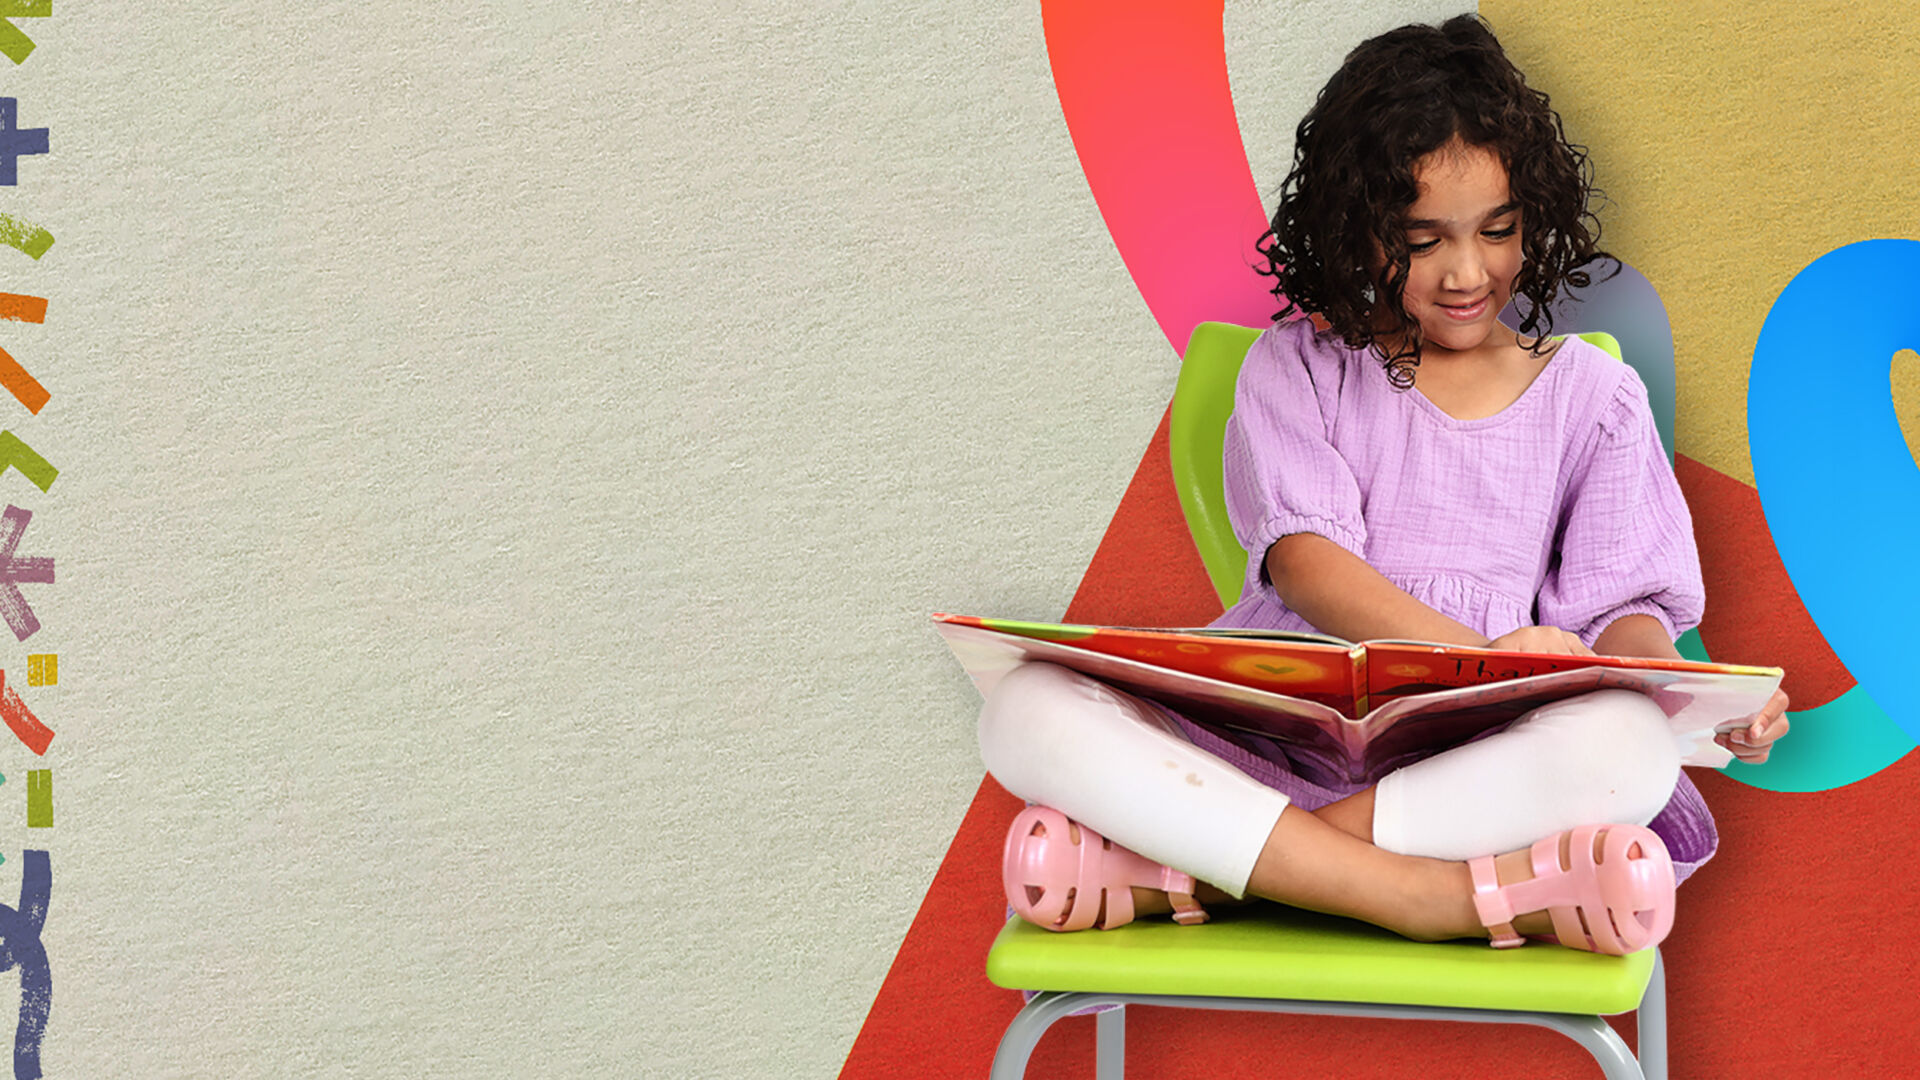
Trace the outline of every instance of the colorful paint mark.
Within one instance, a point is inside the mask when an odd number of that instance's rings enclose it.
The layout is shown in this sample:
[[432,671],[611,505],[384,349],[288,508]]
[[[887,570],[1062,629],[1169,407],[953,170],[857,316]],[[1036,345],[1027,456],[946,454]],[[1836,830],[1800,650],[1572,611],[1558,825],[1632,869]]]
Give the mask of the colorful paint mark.
[[4,679],[4,672],[0,672],[0,719],[26,747],[38,756],[44,756],[55,734],[35,716],[11,684]]
[[33,414],[38,414],[50,398],[50,393],[9,353],[0,348],[0,384]]
[[[0,905],[0,972],[19,967],[20,998],[12,1058],[14,1080],[42,1080],[41,1051],[50,1015],[52,984],[49,959],[42,938],[52,889],[48,851],[28,849],[24,853],[18,909]],[[41,626],[17,587],[22,582],[53,582],[52,557],[17,558],[16,549],[32,514],[10,505],[0,516],[0,615],[21,641]],[[49,128],[19,128],[19,102],[14,97],[0,97],[0,186],[17,186],[19,158],[49,153]],[[19,66],[35,51],[35,43],[11,20],[52,16],[52,0],[0,0],[0,51]],[[35,755],[44,755],[55,733],[39,721],[0,671],[0,719]],[[11,431],[0,431],[0,473],[12,467],[46,493],[60,472]],[[48,390],[11,355],[0,348],[0,384],[34,415],[51,399]],[[54,234],[35,223],[0,212],[0,242],[38,261],[54,244]],[[53,824],[51,769],[29,770],[27,780],[27,827],[50,828]],[[41,297],[0,292],[0,320],[44,324],[48,302]],[[29,685],[54,685],[57,681],[57,656],[47,653],[28,656]]]
[[[1913,538],[1920,529],[1920,478],[1893,410],[1887,375],[1895,351],[1920,344],[1920,313],[1908,299],[1920,276],[1920,241],[1885,239],[1850,244],[1823,255],[1797,274],[1776,299],[1762,326],[1750,372],[1747,408],[1748,436],[1757,488],[1768,526],[1795,588],[1828,642],[1869,695],[1911,738],[1920,739],[1920,688],[1911,677],[1911,656],[1901,635],[1887,632],[1887,613],[1913,610],[1920,601],[1920,582],[1911,573]],[[1831,335],[1829,316],[1836,310],[1867,312],[1841,337]],[[1807,357],[1822,357],[1822,378],[1805,378]]]
[[0,903],[0,971],[19,967],[21,993],[13,1055],[14,1080],[41,1080],[40,1050],[50,1015],[52,985],[49,960],[41,938],[49,909],[51,885],[50,860],[47,850],[24,850],[20,901],[17,910]]
[[1178,4],[1109,3],[1105,0],[1044,0],[1041,7],[1048,57],[1070,135],[1109,232],[1144,299],[1176,353],[1183,351],[1194,326],[1209,319],[1252,326],[1267,323],[1279,306],[1265,281],[1250,269],[1259,261],[1252,246],[1268,224],[1241,138],[1225,61],[1224,0]]
[[23,129],[17,127],[18,98],[0,97],[0,186],[17,186],[17,159],[27,156],[48,154],[50,129],[44,128]]
[[27,295],[0,292],[0,320],[9,320],[40,324],[44,323],[48,306],[46,298]]
[[30,511],[10,504],[0,515],[0,617],[22,642],[39,630],[41,625],[18,588],[19,583],[37,583],[52,584],[55,580],[55,566],[53,557],[16,557],[15,552],[32,515]]
[[7,20],[15,18],[39,18],[50,17],[52,13],[52,0],[0,0],[0,52],[17,65],[22,64],[35,49],[35,43],[22,31]]
[[0,244],[15,248],[37,261],[56,242],[52,233],[39,225],[16,218],[9,214],[0,213]]
[[16,469],[43,492],[48,491],[60,472],[23,441],[9,431],[0,431],[0,473],[8,467]]
[[38,769],[27,772],[27,827],[32,828],[49,828],[53,826],[52,778],[50,769]]

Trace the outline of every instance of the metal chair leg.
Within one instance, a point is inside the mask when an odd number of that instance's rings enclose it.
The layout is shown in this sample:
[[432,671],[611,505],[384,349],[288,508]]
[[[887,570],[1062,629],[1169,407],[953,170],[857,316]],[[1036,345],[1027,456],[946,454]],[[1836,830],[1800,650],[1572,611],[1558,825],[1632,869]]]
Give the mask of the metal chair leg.
[[1533,1018],[1523,1022],[1550,1028],[1577,1042],[1590,1053],[1601,1067],[1607,1080],[1646,1080],[1640,1064],[1628,1049],[1623,1039],[1599,1016],[1532,1014]]
[[1126,1010],[1124,1006],[1096,1014],[1096,1080],[1124,1080],[1125,1062],[1125,1032]]
[[999,1044],[990,1073],[991,1080],[1023,1080],[1030,1055],[1040,1039],[1055,1021],[1076,1011],[1094,1005],[1121,1001],[1115,995],[1053,991],[1047,991],[1037,995],[1024,1006],[1009,1025]]
[[1667,1080],[1668,1074],[1667,1016],[1663,957],[1656,951],[1653,970],[1637,1015],[1638,1031],[1638,1059],[1646,1080]]

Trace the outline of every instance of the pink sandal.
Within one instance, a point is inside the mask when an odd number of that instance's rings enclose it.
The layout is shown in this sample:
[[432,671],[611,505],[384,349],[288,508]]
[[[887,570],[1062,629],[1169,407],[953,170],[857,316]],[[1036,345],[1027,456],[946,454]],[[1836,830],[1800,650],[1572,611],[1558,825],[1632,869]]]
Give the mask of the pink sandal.
[[1074,823],[1056,809],[1031,805],[1016,816],[1009,830],[1003,854],[1003,879],[1009,904],[1027,921],[1053,931],[1077,931],[1098,923],[1100,929],[1112,929],[1132,921],[1135,915],[1129,886],[1166,890],[1174,907],[1173,919],[1183,924],[1206,922],[1208,915],[1194,899],[1195,879],[1110,842],[1088,827]]
[[[1474,904],[1480,921],[1491,931],[1493,948],[1509,948],[1525,943],[1510,925],[1517,913],[1546,910],[1551,917],[1557,943],[1572,948],[1613,955],[1633,953],[1658,945],[1672,929],[1675,906],[1675,879],[1669,852],[1658,836],[1645,827],[1630,825],[1582,826],[1538,841],[1530,848],[1534,879],[1499,886],[1492,856],[1471,859],[1469,867],[1475,887]],[[1569,869],[1560,865],[1561,840],[1570,836]],[[1602,834],[1600,858],[1594,856],[1595,834]]]

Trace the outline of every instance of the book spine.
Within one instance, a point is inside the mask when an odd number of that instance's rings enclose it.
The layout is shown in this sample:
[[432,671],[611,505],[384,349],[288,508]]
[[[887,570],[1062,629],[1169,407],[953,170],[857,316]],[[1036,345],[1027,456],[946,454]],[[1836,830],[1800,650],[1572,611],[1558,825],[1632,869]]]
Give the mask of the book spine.
[[1357,645],[1349,651],[1350,667],[1354,681],[1352,696],[1355,704],[1354,719],[1364,718],[1370,711],[1369,690],[1370,683],[1367,666],[1368,662],[1367,651],[1363,645]]

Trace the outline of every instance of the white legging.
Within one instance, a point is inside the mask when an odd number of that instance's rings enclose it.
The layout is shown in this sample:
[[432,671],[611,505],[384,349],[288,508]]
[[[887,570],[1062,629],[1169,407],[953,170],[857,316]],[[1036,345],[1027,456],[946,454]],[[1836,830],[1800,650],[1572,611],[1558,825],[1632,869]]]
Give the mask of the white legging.
[[[1133,850],[1239,896],[1288,798],[1188,740],[1173,717],[1140,698],[1056,665],[1030,662],[1004,675],[986,699],[978,729],[986,769],[1013,795],[1054,808]],[[1666,805],[1678,780],[1681,754],[1661,710],[1650,699],[1628,690],[1602,690],[1543,706],[1502,732],[1396,770],[1377,784],[1373,825],[1374,844],[1398,853],[1456,860],[1503,852],[1581,824],[1647,823]]]

